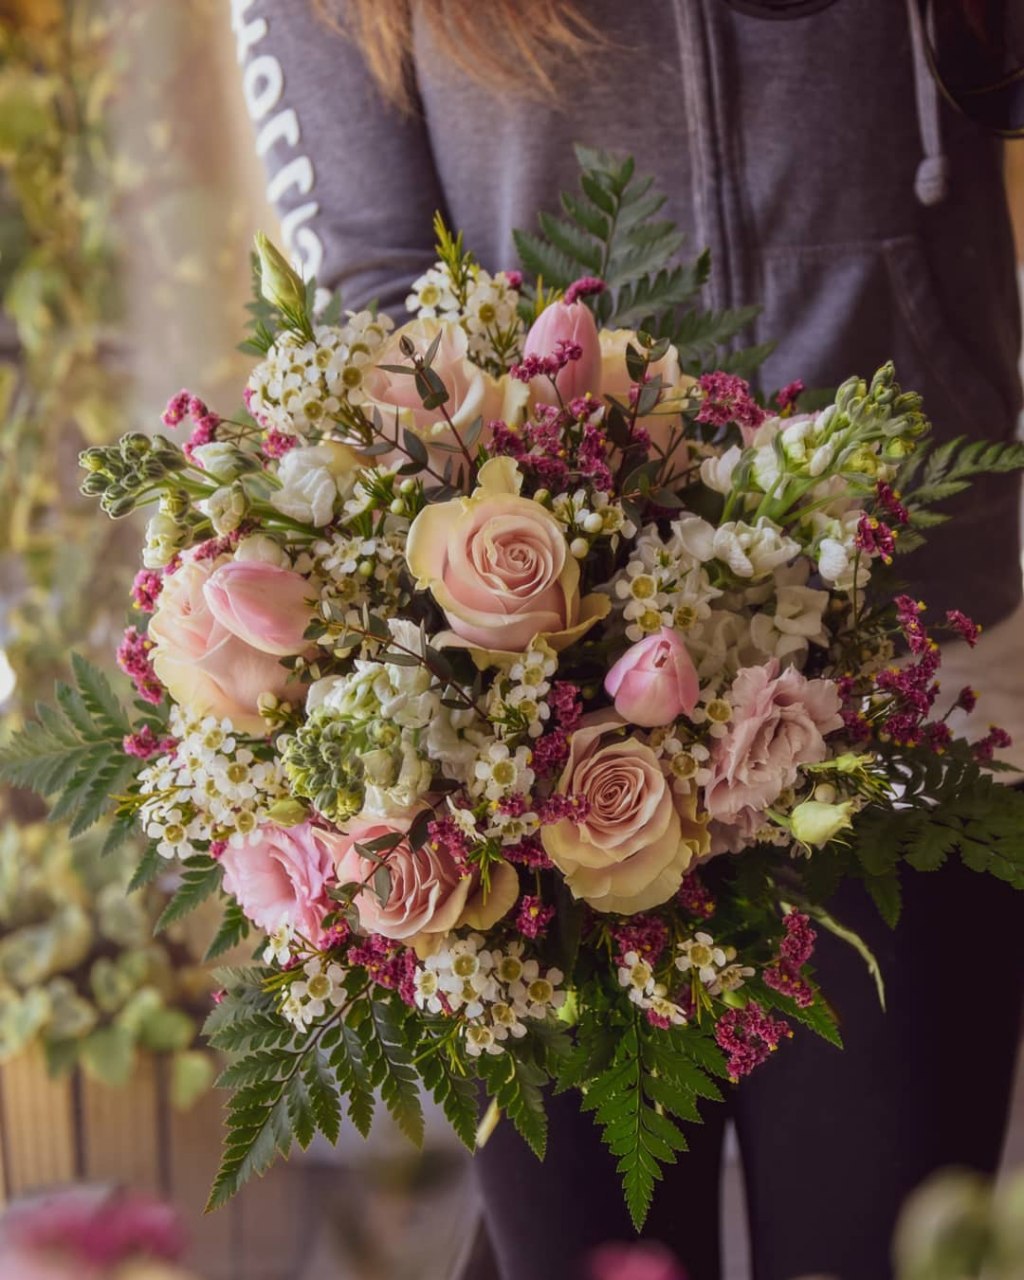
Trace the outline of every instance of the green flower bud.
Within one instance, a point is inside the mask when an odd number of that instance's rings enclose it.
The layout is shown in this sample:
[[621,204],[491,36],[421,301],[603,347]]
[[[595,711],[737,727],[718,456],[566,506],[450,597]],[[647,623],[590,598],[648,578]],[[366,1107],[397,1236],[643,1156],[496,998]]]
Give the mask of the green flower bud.
[[268,816],[271,822],[283,827],[297,826],[306,820],[309,812],[307,806],[295,799],[289,798],[278,801],[268,809]]
[[181,523],[189,513],[191,509],[191,496],[187,490],[178,488],[165,491],[161,496],[159,504],[160,513],[167,516],[176,523]]
[[106,450],[100,447],[91,447],[79,453],[79,464],[82,469],[92,473],[104,472],[106,459]]
[[122,518],[132,513],[135,508],[136,503],[134,495],[121,493],[115,496],[108,491],[101,501],[101,507],[111,518],[116,519]]
[[256,250],[259,257],[262,295],[271,305],[284,312],[299,316],[304,316],[306,292],[304,283],[282,254],[262,232],[258,232],[255,238]]
[[819,847],[828,843],[841,831],[852,826],[851,813],[853,805],[849,801],[833,804],[824,803],[816,800],[808,800],[797,806],[790,816],[790,828],[794,836],[803,843],[812,847]]
[[107,490],[109,482],[106,476],[98,472],[92,472],[85,477],[80,487],[80,492],[86,496],[100,496]]

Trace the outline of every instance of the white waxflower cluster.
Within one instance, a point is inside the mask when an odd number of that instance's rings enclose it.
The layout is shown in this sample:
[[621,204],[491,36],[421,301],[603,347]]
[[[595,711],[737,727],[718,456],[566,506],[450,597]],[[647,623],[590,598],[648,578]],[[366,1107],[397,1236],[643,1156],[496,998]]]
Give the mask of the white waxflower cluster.
[[492,686],[488,704],[488,713],[492,721],[499,725],[507,723],[510,712],[514,714],[517,730],[521,722],[530,738],[537,738],[543,733],[550,718],[550,708],[545,700],[551,689],[551,679],[558,669],[558,656],[545,640],[538,637],[531,641],[529,647]]
[[617,547],[621,537],[634,538],[637,532],[636,525],[626,514],[622,505],[601,491],[579,488],[571,494],[565,493],[556,496],[551,503],[552,514],[562,526],[575,556],[579,552],[578,558],[584,558],[593,543],[600,538],[609,538],[613,550]]
[[350,313],[344,326],[322,325],[315,328],[313,341],[307,341],[290,331],[279,335],[263,360],[252,372],[247,387],[247,405],[260,425],[291,435],[319,438],[345,402],[356,407],[365,400],[364,379],[374,363],[375,356],[394,324],[389,317],[366,311]]
[[378,608],[383,602],[389,612],[397,612],[404,602],[402,575],[405,566],[404,553],[406,532],[390,527],[394,522],[389,519],[384,531],[370,537],[338,531],[328,540],[320,540],[313,547],[318,573],[325,583],[321,596],[321,613],[326,620],[332,616],[332,608],[340,611],[345,623],[360,629],[365,623],[364,610],[369,607]]
[[722,591],[713,586],[699,559],[683,544],[675,521],[667,539],[662,538],[656,526],[649,526],[641,532],[630,560],[613,581],[614,595],[622,610],[628,640],[636,641],[656,633],[665,625],[686,633],[711,614],[711,602],[722,595]]
[[667,986],[656,981],[652,965],[635,951],[630,951],[623,958],[623,962],[618,969],[618,980],[621,986],[626,989],[631,1002],[673,1025],[683,1025],[687,1020],[684,1010],[677,1004],[668,999]]
[[144,829],[162,857],[184,859],[197,852],[196,843],[223,839],[233,846],[242,845],[260,823],[272,820],[271,809],[289,796],[280,759],[260,760],[249,747],[239,747],[231,721],[210,716],[189,722],[178,705],[171,708],[169,731],[179,742],[174,752],[157,758],[139,774],[140,792],[145,798],[139,814]]
[[710,934],[699,930],[693,937],[678,943],[675,966],[681,973],[695,976],[711,995],[718,995],[736,990],[744,985],[746,978],[753,976],[755,969],[736,963],[736,948],[717,946]]
[[469,358],[482,365],[496,364],[504,367],[510,354],[519,350],[523,335],[522,324],[518,316],[519,295],[505,271],[492,275],[474,263],[470,267],[470,278],[465,287],[464,304],[446,265],[438,262],[414,282],[405,307],[419,319],[457,319],[467,333]]
[[326,962],[320,957],[312,957],[303,966],[304,978],[290,983],[280,1009],[282,1016],[294,1026],[301,1030],[322,1018],[329,1008],[339,1008],[347,999],[344,984],[345,971],[339,963]]
[[653,732],[650,738],[650,746],[663,760],[663,769],[669,778],[675,795],[684,796],[710,782],[712,773],[709,763],[711,753],[709,747],[699,740],[685,741],[670,729]]
[[487,950],[484,936],[474,933],[464,938],[446,937],[439,949],[418,967],[415,979],[416,1004],[422,1011],[461,1016],[467,1050],[471,1056],[502,1053],[504,1041],[526,1035],[528,1020],[544,1020],[564,1004],[565,992],[557,989],[565,976],[557,968],[542,972],[536,959],[524,959],[524,944],[516,940],[503,949]]

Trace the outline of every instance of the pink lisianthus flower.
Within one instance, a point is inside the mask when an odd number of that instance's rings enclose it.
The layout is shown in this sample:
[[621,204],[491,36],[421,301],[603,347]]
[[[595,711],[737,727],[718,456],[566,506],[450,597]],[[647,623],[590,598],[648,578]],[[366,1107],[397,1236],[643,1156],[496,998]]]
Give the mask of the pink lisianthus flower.
[[692,711],[699,697],[699,681],[695,667],[677,631],[663,626],[659,632],[632,645],[609,670],[604,683],[605,690],[614,700],[616,711],[625,719],[636,725],[647,728],[668,725],[680,715]]
[[322,935],[322,922],[333,906],[326,890],[333,881],[338,838],[336,834],[305,823],[288,829],[270,823],[259,827],[247,844],[226,847],[219,858],[224,871],[223,886],[225,891],[236,899],[246,917],[269,933],[285,924],[316,944]]
[[733,710],[730,729],[715,745],[711,760],[711,776],[705,791],[705,805],[710,816],[719,823],[738,826],[747,834],[783,790],[795,783],[800,766],[821,762],[828,754],[824,736],[842,727],[841,700],[834,682],[822,679],[809,680],[792,667],[780,673],[776,660],[764,665],[742,669],[733,683],[730,695]]

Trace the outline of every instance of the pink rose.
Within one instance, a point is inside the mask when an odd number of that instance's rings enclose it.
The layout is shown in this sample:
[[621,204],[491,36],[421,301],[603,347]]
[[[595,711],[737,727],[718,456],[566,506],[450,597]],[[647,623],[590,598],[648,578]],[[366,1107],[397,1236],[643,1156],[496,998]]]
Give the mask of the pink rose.
[[635,1244],[606,1244],[593,1251],[588,1258],[587,1280],[686,1280],[686,1273],[672,1254],[662,1245],[656,1242],[643,1242]]
[[269,933],[285,924],[314,943],[320,940],[322,919],[333,908],[326,889],[334,880],[337,835],[305,823],[288,829],[270,823],[259,827],[248,843],[238,846],[229,845],[221,856],[224,890],[236,899],[246,917]]
[[662,904],[676,892],[691,861],[708,850],[706,826],[696,818],[696,795],[676,799],[652,749],[625,734],[627,727],[614,711],[601,711],[586,717],[571,738],[569,757],[557,787],[558,793],[584,802],[587,808],[581,822],[568,818],[541,828],[542,842],[549,857],[563,873],[572,892],[598,911],[631,914]]
[[420,589],[429,589],[446,616],[451,630],[435,638],[435,644],[471,648],[492,656],[523,653],[535,637],[542,634],[556,651],[570,645],[609,611],[610,603],[606,596],[593,595],[581,600],[579,592],[580,568],[568,549],[564,532],[551,513],[537,501],[519,496],[522,478],[512,459],[503,457],[490,460],[479,471],[479,487],[471,497],[427,505],[414,520],[407,539],[406,559]]
[[292,570],[258,560],[238,560],[220,565],[204,585],[203,592],[208,608],[218,623],[247,644],[265,653],[282,657],[300,654],[309,647],[303,633],[313,617],[310,601],[316,597],[317,591],[306,578]]
[[509,911],[518,897],[518,879],[513,867],[504,863],[491,867],[489,892],[484,893],[477,870],[467,875],[445,850],[426,844],[413,851],[406,840],[389,852],[381,854],[390,880],[390,890],[384,902],[375,893],[374,878],[381,864],[364,855],[355,847],[396,832],[407,833],[415,815],[405,817],[357,818],[348,823],[346,831],[338,837],[337,879],[344,884],[367,884],[367,888],[354,897],[361,925],[366,931],[411,944],[430,935],[441,935],[464,925],[486,930]]
[[605,679],[604,688],[614,700],[616,711],[625,719],[641,727],[667,726],[680,715],[692,711],[699,697],[699,681],[695,667],[677,631],[663,626],[659,632],[636,643],[612,666]]
[[822,762],[828,752],[823,736],[842,727],[839,695],[833,682],[822,679],[808,680],[792,666],[779,674],[776,660],[764,665],[742,669],[733,681],[730,698],[734,710],[728,734],[715,743],[711,760],[712,775],[705,791],[705,805],[713,820],[738,825],[747,832],[757,816],[775,801],[781,792],[795,782],[801,765]]
[[549,305],[533,323],[524,341],[523,354],[544,357],[554,356],[559,342],[577,343],[582,349],[581,357],[566,364],[555,379],[556,392],[547,376],[534,378],[529,386],[535,399],[547,403],[557,404],[560,396],[565,403],[590,391],[595,397],[601,393],[601,346],[593,314],[583,302],[566,303],[559,301]]
[[[495,378],[468,359],[468,334],[457,321],[424,318],[410,322],[393,332],[375,355],[375,366],[366,373],[363,380],[365,399],[362,407],[370,415],[376,407],[389,431],[393,429],[396,411],[400,425],[411,429],[428,440],[455,443],[440,408],[425,410],[412,375],[388,372],[382,365],[411,366],[400,345],[407,338],[422,357],[439,334],[441,339],[430,366],[444,384],[449,397],[443,408],[460,434],[481,416],[485,427],[493,420],[500,419],[513,423],[519,418],[528,398],[528,389],[508,376]],[[448,453],[440,455],[443,460],[452,456]]]
[[228,717],[240,733],[263,734],[264,726],[256,705],[259,695],[266,692],[293,702],[303,700],[304,690],[274,656],[252,646],[219,622],[211,609],[204,589],[215,572],[215,563],[188,560],[175,573],[166,577],[157,608],[150,621],[148,635],[154,646],[151,655],[155,672],[174,700],[193,716]]

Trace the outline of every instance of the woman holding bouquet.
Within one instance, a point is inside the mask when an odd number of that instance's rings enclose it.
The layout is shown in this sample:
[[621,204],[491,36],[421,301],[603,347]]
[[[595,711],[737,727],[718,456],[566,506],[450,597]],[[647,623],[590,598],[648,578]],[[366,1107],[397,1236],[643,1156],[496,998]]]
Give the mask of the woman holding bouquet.
[[[637,0],[632,4],[543,0],[335,0],[232,0],[244,88],[288,244],[306,270],[356,308],[375,298],[398,318],[412,283],[434,264],[431,215],[440,208],[492,271],[515,264],[512,229],[528,225],[575,179],[574,142],[629,153],[668,196],[665,212],[713,262],[706,298],[711,308],[761,307],[742,342],[774,342],[757,375],[765,392],[799,379],[816,388],[893,359],[903,383],[921,391],[940,437],[1012,438],[1022,401],[1016,363],[1021,342],[1013,247],[1002,189],[1000,145],[988,131],[945,104],[930,73],[920,0]],[[1009,888],[953,866],[907,880],[903,921],[891,934],[856,885],[840,891],[833,914],[868,940],[888,980],[889,1010],[883,1013],[859,957],[830,936],[821,940],[818,966],[848,1042],[842,1053],[803,1034],[734,1094],[732,1108],[742,1146],[756,1278],[786,1280],[815,1271],[854,1280],[885,1280],[893,1224],[904,1197],[935,1168],[955,1163],[990,1172],[999,1164],[1024,993],[1023,904]],[[584,1256],[604,1240],[631,1236],[614,1165],[573,1093],[552,1100],[549,1157],[541,1167],[507,1125],[500,1125],[477,1160],[495,1261],[477,1273],[521,1280],[576,1276]],[[1018,483],[1007,477],[985,477],[909,564],[914,591],[939,612],[965,603],[984,627],[982,717],[997,716],[1024,743]],[[670,1245],[696,1280],[719,1277],[719,1178],[723,1118],[713,1114],[658,1191],[645,1233]],[[937,39],[984,55],[986,4],[946,5]],[[943,677],[955,688],[958,653],[949,653]]]

